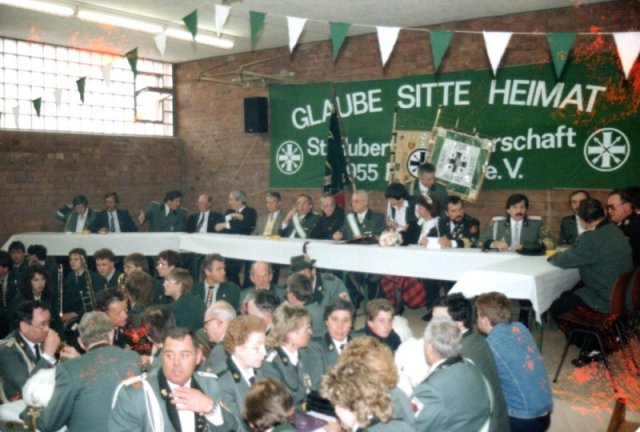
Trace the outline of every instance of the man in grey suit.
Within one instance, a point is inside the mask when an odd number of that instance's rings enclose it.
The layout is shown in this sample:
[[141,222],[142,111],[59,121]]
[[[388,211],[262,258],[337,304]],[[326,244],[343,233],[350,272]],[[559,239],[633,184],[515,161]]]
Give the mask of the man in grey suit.
[[492,408],[491,393],[489,386],[479,369],[472,363],[462,358],[462,335],[456,323],[445,317],[432,318],[424,333],[424,351],[426,360],[431,370],[429,376],[415,388],[411,402],[415,408],[416,430],[420,432],[435,431],[461,432],[466,431],[478,431],[489,422]]
[[275,191],[267,191],[265,198],[265,204],[267,213],[260,216],[257,221],[255,228],[252,233],[252,235],[266,236],[270,236],[278,234],[285,216],[281,209],[281,196],[279,192]]
[[553,240],[540,217],[527,215],[529,200],[525,195],[519,193],[510,195],[506,202],[506,210],[507,216],[498,216],[493,218],[489,226],[480,238],[480,243],[483,249],[496,249],[500,251],[514,251],[522,249],[523,245],[529,245],[544,242],[546,247],[549,243],[553,247]]
[[370,238],[377,239],[386,228],[385,216],[380,213],[374,212],[369,209],[369,196],[367,192],[363,190],[359,190],[354,192],[351,198],[351,205],[353,212],[347,215],[345,219],[344,227],[333,235],[333,240],[351,240],[365,238]]
[[212,374],[194,371],[202,359],[202,349],[191,331],[183,328],[176,328],[169,331],[163,343],[162,366],[146,375],[139,376],[125,381],[117,390],[108,424],[109,432],[132,431],[150,432],[155,431],[173,432],[188,431],[235,431],[237,427],[234,417],[220,404],[221,393],[217,378]]
[[38,429],[44,431],[54,431],[66,426],[69,432],[106,431],[110,411],[104,408],[109,406],[119,382],[142,372],[141,358],[135,351],[122,349],[112,345],[114,331],[112,322],[105,312],[90,312],[84,315],[79,325],[80,345],[86,350],[86,354],[61,363],[56,369],[55,387],[50,402],[37,420]]
[[436,300],[433,307],[433,317],[448,317],[455,321],[462,333],[462,355],[473,362],[479,369],[490,384],[493,395],[494,403],[489,430],[493,432],[509,432],[510,426],[505,400],[495,361],[494,355],[484,337],[473,331],[473,316],[471,302],[459,293],[441,297]]

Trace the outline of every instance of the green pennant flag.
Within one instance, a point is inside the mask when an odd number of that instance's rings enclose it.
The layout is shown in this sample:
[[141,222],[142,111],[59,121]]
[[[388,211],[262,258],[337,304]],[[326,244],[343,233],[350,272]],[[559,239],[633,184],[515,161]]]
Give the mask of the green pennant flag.
[[127,59],[134,75],[134,78],[137,74],[137,68],[138,54],[138,50],[139,49],[135,48],[134,49],[126,53],[125,56]]
[[84,103],[84,97],[85,89],[86,77],[85,77],[78,79],[76,82],[77,88],[79,92],[82,103]]
[[38,117],[40,117],[41,111],[42,98],[37,98],[32,101],[33,105]]
[[263,26],[266,15],[266,13],[250,11],[250,22],[251,34],[252,48],[255,48],[258,33]]
[[432,52],[434,65],[434,71],[438,69],[441,61],[448,48],[451,39],[453,35],[453,31],[430,30],[430,36],[432,48]]
[[548,33],[547,36],[549,46],[557,78],[560,79],[570,51],[576,36],[576,33]]
[[343,44],[347,34],[350,27],[349,23],[334,22],[330,22],[330,32],[332,44],[333,60],[335,61]]
[[194,10],[193,12],[183,17],[183,21],[192,35],[194,42],[198,32],[198,14],[197,10]]

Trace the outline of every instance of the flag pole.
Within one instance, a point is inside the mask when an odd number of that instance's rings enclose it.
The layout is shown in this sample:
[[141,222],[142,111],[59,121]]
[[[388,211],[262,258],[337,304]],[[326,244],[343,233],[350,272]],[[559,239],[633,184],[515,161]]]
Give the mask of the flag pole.
[[350,157],[347,150],[346,141],[346,137],[344,133],[343,121],[340,115],[337,102],[337,98],[334,84],[332,82],[332,95],[333,109],[336,113],[337,118],[340,132],[341,142],[341,147],[344,155],[347,175],[350,181],[352,188],[352,193],[357,191],[357,189],[355,180],[352,176],[351,171],[351,162]]
[[396,160],[397,138],[397,132],[396,128],[397,124],[397,117],[398,107],[397,104],[394,108],[393,117],[392,132],[390,152],[390,159],[391,163],[390,176],[387,183],[391,184],[395,175],[396,169]]

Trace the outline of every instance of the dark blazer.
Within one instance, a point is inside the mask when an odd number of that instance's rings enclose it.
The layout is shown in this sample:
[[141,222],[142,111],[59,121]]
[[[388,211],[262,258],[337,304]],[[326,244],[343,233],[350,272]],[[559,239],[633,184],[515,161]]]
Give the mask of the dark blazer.
[[561,222],[559,238],[558,243],[560,245],[573,245],[578,237],[578,223],[575,215],[570,215],[562,218]]
[[[59,209],[54,217],[55,219],[65,223],[64,230],[62,231],[69,232],[75,232],[78,221],[78,214],[72,209],[74,208],[67,205]],[[90,230],[96,215],[95,211],[90,207],[88,207],[87,210],[88,211],[83,230]]]
[[326,215],[322,214],[320,219],[310,233],[309,237],[315,239],[320,239],[329,240],[333,238],[333,234],[338,231],[343,227],[345,220],[345,215],[342,207],[336,206],[333,214],[328,217]]
[[[302,219],[301,224],[302,228],[308,239],[321,218],[321,216],[312,212],[310,212]],[[290,220],[287,225],[285,229],[280,229],[280,235],[283,237],[290,237],[291,233],[295,231],[293,220]],[[296,232],[294,238],[300,238]]]
[[187,211],[183,208],[179,208],[166,214],[166,205],[163,203],[153,202],[146,210],[144,214],[145,220],[149,221],[148,232],[184,232],[186,228],[186,223]]
[[[215,226],[217,223],[224,222],[224,216],[220,213],[209,211],[209,215],[207,221],[207,233],[215,233]],[[186,229],[187,233],[196,233],[198,224],[200,217],[200,212],[190,214],[187,220],[187,224]]]
[[[226,301],[238,311],[240,307],[240,298],[241,288],[233,282],[222,282],[217,291],[216,298],[211,301],[213,302],[221,300]],[[192,290],[192,294],[200,299],[204,302],[206,302],[206,297],[205,282],[202,281],[195,284]],[[208,305],[204,304],[207,308]]]
[[[358,224],[363,238],[377,238],[386,228],[385,216],[381,214],[368,209],[362,223],[357,222],[357,215],[354,214],[355,220]],[[343,230],[345,240],[354,240],[354,235],[350,225],[346,217]]]
[[469,247],[477,247],[480,233],[479,227],[480,225],[477,219],[465,214],[462,221],[459,223],[462,225],[456,233],[452,233],[450,224],[451,220],[447,217],[440,217],[439,220],[438,227],[440,235],[452,240],[456,240],[456,247],[460,248]]
[[[429,192],[436,195],[438,199],[440,208],[443,209],[442,214],[447,207],[447,203],[448,193],[446,188],[440,184],[436,183],[430,188],[429,187]],[[414,185],[413,196],[417,198],[421,195],[421,190],[419,184],[419,180],[415,179]],[[409,191],[411,187],[407,186],[407,190]]]
[[[138,228],[131,217],[129,211],[122,209],[117,209],[116,211],[120,228],[122,233],[129,232],[137,232]],[[105,228],[109,231],[109,221],[108,212],[104,210],[97,213],[93,222],[90,228],[91,232],[96,233],[101,229]]]
[[[243,220],[231,219],[229,223],[230,227],[229,229],[225,229],[221,232],[229,234],[233,234],[250,235],[253,231],[255,227],[257,220],[257,213],[255,209],[247,206],[245,206],[240,213],[244,216]],[[235,213],[235,210],[229,209],[225,212],[225,216],[232,213]]]
[[176,325],[180,327],[185,327],[195,332],[204,326],[203,319],[206,308],[204,302],[198,297],[188,293],[182,293],[179,298],[168,304],[169,309],[173,312],[176,320]]
[[[308,367],[311,380],[311,389],[316,391],[319,390],[322,378],[327,371],[338,362],[339,355],[335,345],[329,334],[325,333],[323,337],[314,337],[306,349],[308,360]],[[352,339],[349,335],[347,342]]]

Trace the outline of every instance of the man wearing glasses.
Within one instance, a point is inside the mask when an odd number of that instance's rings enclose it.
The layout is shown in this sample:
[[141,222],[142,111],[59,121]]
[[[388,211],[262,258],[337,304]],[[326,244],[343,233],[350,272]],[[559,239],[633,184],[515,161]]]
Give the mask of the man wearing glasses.
[[51,316],[48,306],[37,301],[25,301],[19,305],[14,314],[19,322],[18,328],[11,333],[0,344],[0,376],[7,399],[12,400],[21,399],[21,390],[27,379],[41,369],[54,367],[56,363],[55,355],[61,342],[60,336],[50,328]]
[[640,263],[640,216],[635,210],[633,206],[627,189],[614,189],[609,194],[608,201],[606,206],[608,214],[610,220],[618,226],[629,240],[632,249],[633,257],[633,264],[636,269]]

